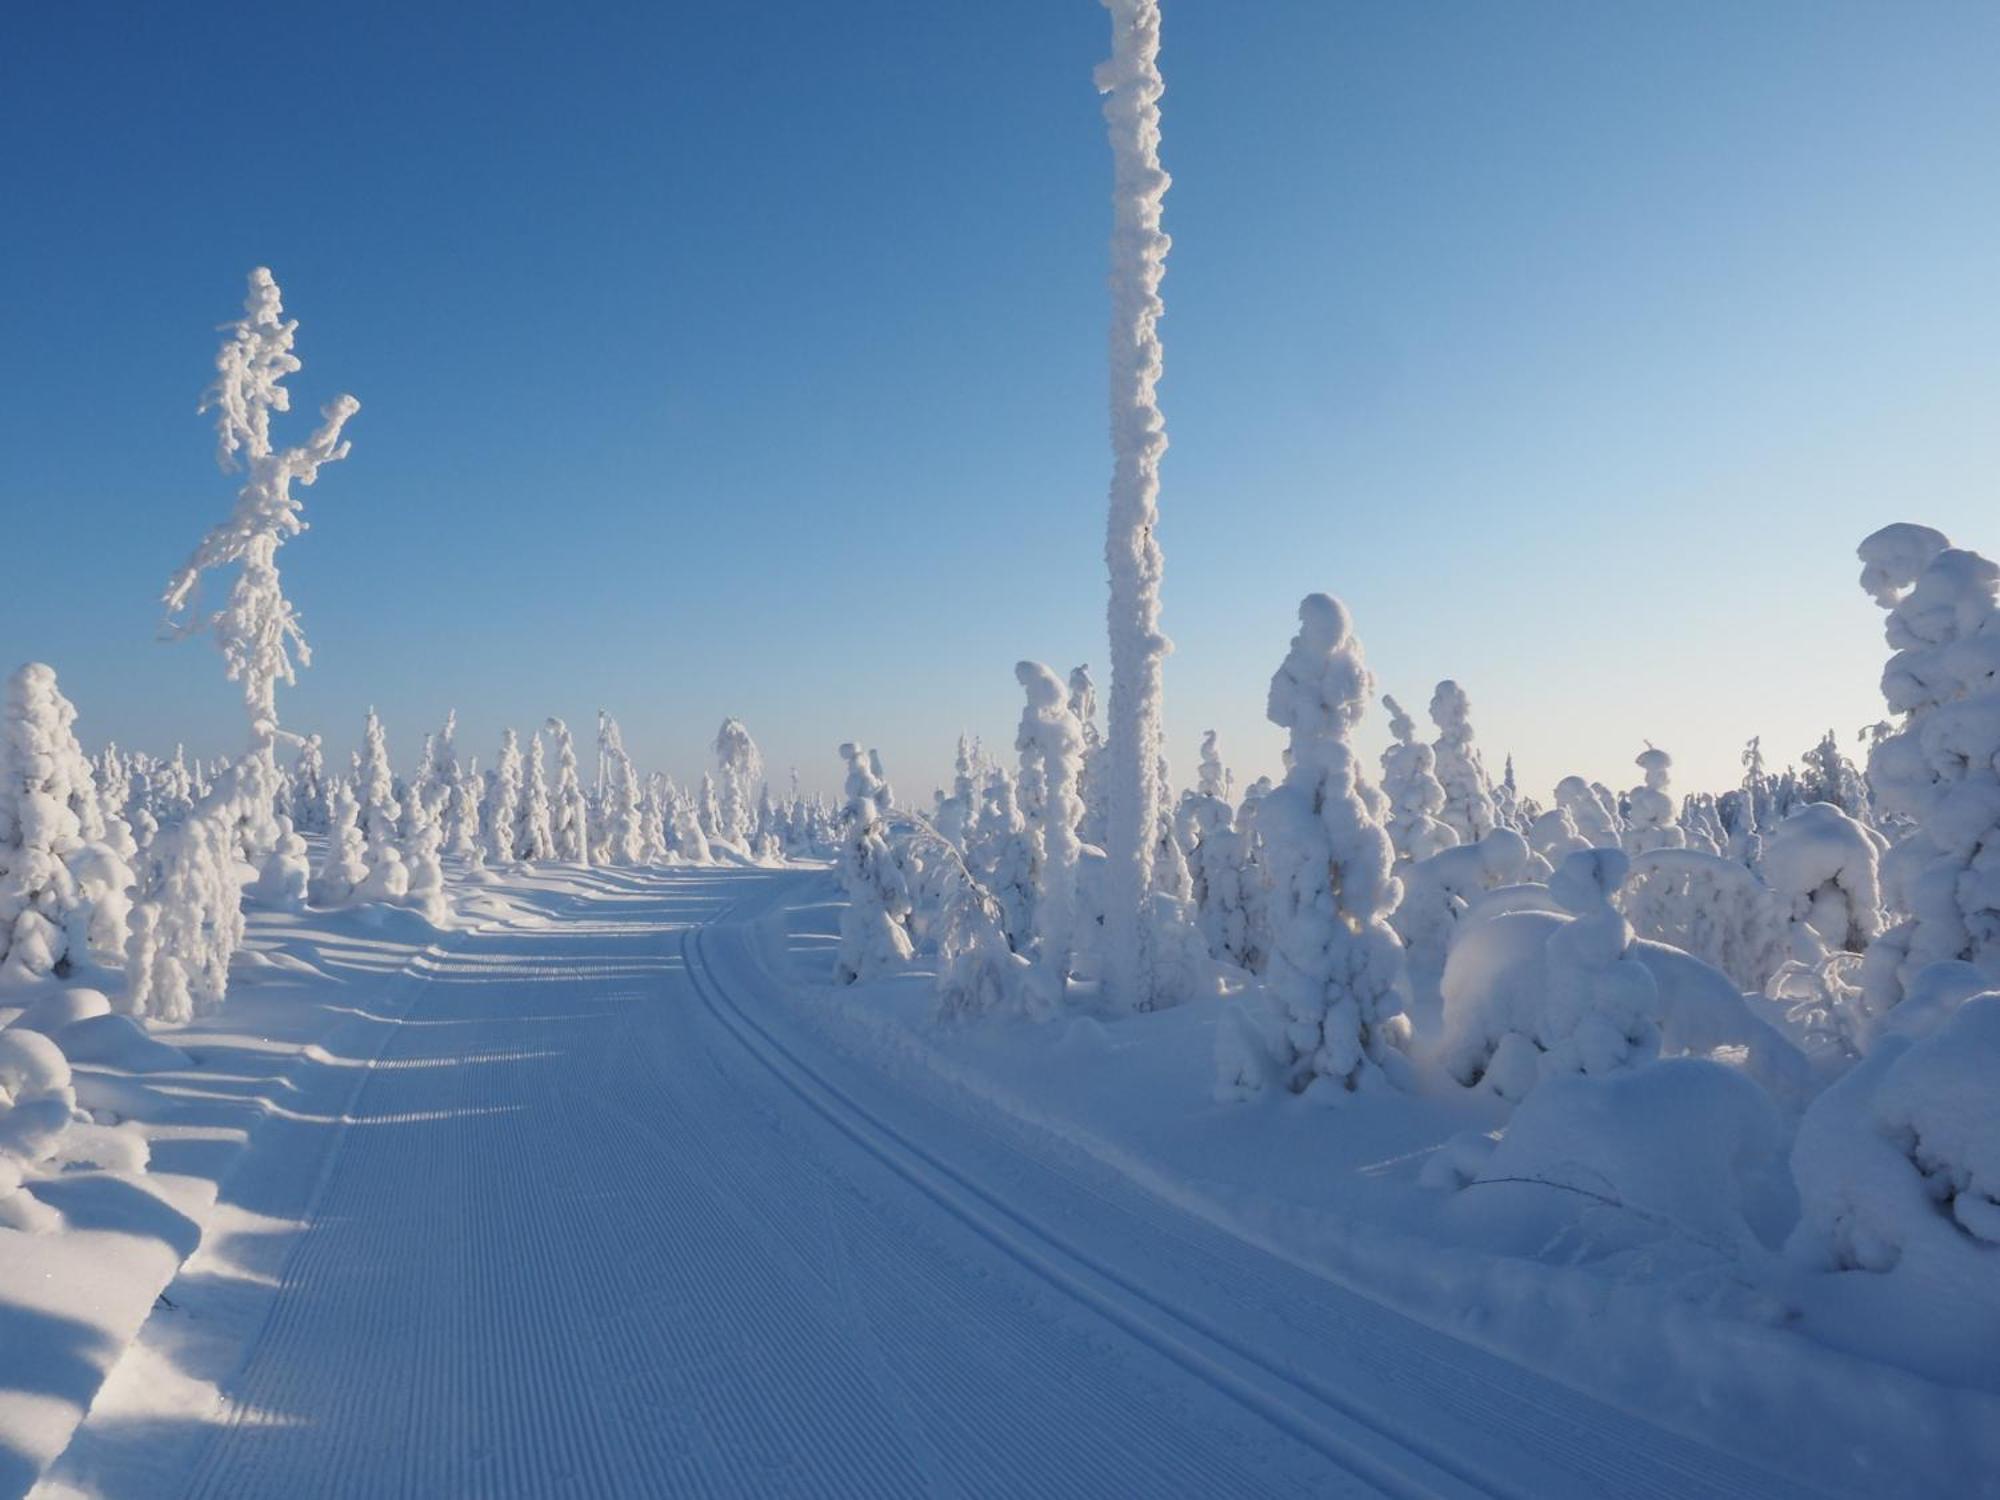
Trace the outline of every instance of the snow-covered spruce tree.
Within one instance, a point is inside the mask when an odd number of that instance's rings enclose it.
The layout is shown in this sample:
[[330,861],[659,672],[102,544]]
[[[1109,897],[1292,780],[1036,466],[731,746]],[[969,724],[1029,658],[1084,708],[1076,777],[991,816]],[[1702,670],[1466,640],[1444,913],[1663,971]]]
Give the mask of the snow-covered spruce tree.
[[1076,830],[1084,812],[1079,790],[1084,744],[1081,727],[1071,710],[1063,682],[1046,665],[1022,660],[1014,671],[1027,697],[1016,740],[1023,780],[1033,779],[1040,789],[1034,829],[1039,884],[1034,905],[1036,974],[1029,1008],[1039,1014],[1052,1014],[1064,996],[1077,919],[1077,876],[1082,847]]
[[324,834],[330,826],[330,813],[326,783],[326,772],[321,737],[315,734],[301,738],[291,780],[292,790],[290,813],[293,827],[300,834]]
[[1428,711],[1440,734],[1433,745],[1436,775],[1446,795],[1439,817],[1457,832],[1461,844],[1484,838],[1497,824],[1490,783],[1474,741],[1468,696],[1456,682],[1447,679],[1437,685]]
[[1880,1017],[1903,999],[1923,966],[1945,961],[1969,962],[2000,988],[2000,603],[2000,565],[1974,552],[1953,548],[1941,532],[1901,522],[1876,532],[1861,543],[1862,585],[1886,611],[1886,640],[1894,652],[1882,675],[1882,692],[1898,722],[1869,755],[1868,782],[1880,814],[1907,822],[1908,831],[1883,860],[1882,877],[1889,905],[1906,915],[1872,942],[1864,959],[1862,984],[1868,1009]]
[[657,771],[644,776],[640,806],[640,828],[641,862],[647,865],[665,864],[671,848],[667,833],[667,808],[670,792],[665,776]]
[[952,792],[941,800],[935,822],[940,834],[962,852],[967,846],[967,835],[976,814],[972,753],[968,736],[962,731],[958,737]]
[[711,841],[728,842],[722,830],[722,819],[714,779],[711,774],[704,772],[699,784],[696,800],[697,817],[704,832]]
[[1032,945],[1035,878],[1034,837],[1021,814],[1016,799],[1014,781],[1004,768],[995,766],[987,774],[980,815],[968,853],[968,865],[981,885],[991,893],[999,906],[1002,926],[1014,951],[1026,954]]
[[1685,835],[1676,822],[1673,798],[1669,790],[1672,760],[1668,753],[1650,745],[1635,759],[1644,774],[1643,784],[1627,793],[1622,846],[1627,853],[1635,855],[1657,849],[1685,847]]
[[345,778],[336,778],[331,785],[331,825],[321,866],[312,881],[309,893],[313,905],[329,908],[343,906],[353,901],[368,876],[365,839],[358,822],[359,804]]
[[1098,700],[1096,686],[1086,663],[1072,669],[1068,677],[1069,706],[1082,731],[1084,739],[1084,759],[1079,791],[1084,803],[1084,816],[1079,831],[1084,844],[1102,847],[1106,836],[1107,817],[1106,800],[1106,764],[1103,735],[1098,723]]
[[493,777],[487,792],[483,819],[486,835],[486,852],[489,863],[500,866],[512,865],[517,858],[515,841],[518,835],[519,810],[523,791],[522,759],[516,730],[505,730]]
[[1157,541],[1158,464],[1168,441],[1156,391],[1163,364],[1158,322],[1163,308],[1159,290],[1170,241],[1161,228],[1162,204],[1171,179],[1160,165],[1159,0],[1104,0],[1111,17],[1112,56],[1096,70],[1113,159],[1114,230],[1111,243],[1110,422],[1114,466],[1109,495],[1106,542],[1111,679],[1105,763],[1105,837],[1103,990],[1113,1005],[1133,1010],[1151,1007],[1157,992],[1147,917],[1160,796],[1162,668],[1170,644],[1160,627],[1161,552]]
[[1416,739],[1414,722],[1391,695],[1383,694],[1382,703],[1389,713],[1392,742],[1382,755],[1383,776],[1382,789],[1390,805],[1388,831],[1400,863],[1422,861],[1460,842],[1458,831],[1438,817],[1446,802],[1446,791],[1435,775],[1435,750]]
[[1210,956],[1245,969],[1251,968],[1248,839],[1236,828],[1234,811],[1228,799],[1231,781],[1221,762],[1213,729],[1204,733],[1197,789],[1183,797],[1177,816],[1177,831],[1187,859],[1199,925]]
[[600,775],[603,779],[600,844],[595,854],[596,862],[623,867],[635,866],[643,862],[644,842],[641,809],[642,791],[638,774],[623,746],[620,728],[608,714],[600,713],[599,728]]
[[1834,805],[1851,818],[1865,819],[1868,811],[1868,796],[1866,782],[1854,762],[1841,752],[1835,732],[1830,728],[1818,743],[1804,754],[1800,794],[1806,804],[1822,802]]
[[92,950],[115,956],[124,944],[135,845],[124,823],[101,807],[91,767],[73,733],[76,710],[60,692],[53,669],[31,662],[14,673],[7,686],[4,737],[0,742],[0,980],[32,981],[88,961]]
[[530,734],[524,769],[522,795],[517,807],[514,840],[515,855],[518,859],[543,862],[556,857],[550,804],[540,735]]
[[[128,1013],[177,1025],[220,1004],[226,993],[230,960],[242,942],[245,927],[238,871],[236,801],[232,796],[202,800],[182,821],[161,830],[148,848],[140,866],[125,946]],[[289,867],[295,852],[279,844],[259,878],[290,881]],[[349,827],[358,846],[359,836],[351,821],[353,798],[348,793]]]
[[683,788],[675,788],[669,814],[669,843],[682,860],[698,864],[711,864],[715,857],[701,825],[694,797]]
[[754,825],[753,800],[755,787],[762,777],[762,757],[746,726],[736,718],[726,718],[717,732],[713,747],[718,767],[717,817],[721,839],[747,855],[751,853],[751,836]]
[[835,981],[845,984],[873,978],[913,954],[904,920],[911,909],[907,888],[887,844],[878,799],[887,784],[855,743],[843,743],[839,750],[847,768],[845,781],[847,800],[842,815],[842,839],[838,869],[848,903],[842,912],[840,942],[835,963]]
[[408,879],[399,844],[401,809],[396,797],[385,732],[375,709],[369,708],[365,724],[357,786],[361,823],[366,843],[369,874],[359,895],[362,900],[398,902],[406,895]]
[[[230,517],[210,530],[164,593],[163,631],[170,639],[210,632],[224,657],[228,679],[240,683],[250,723],[249,760],[237,770],[239,836],[248,855],[261,859],[279,837],[275,816],[277,718],[275,688],[296,681],[294,662],[309,665],[310,653],[295,611],[282,590],[276,562],[277,548],[306,527],[291,485],[312,486],[322,465],[345,458],[350,448],[341,431],[360,406],[352,396],[341,395],[322,409],[322,423],[303,446],[274,450],[269,432],[271,412],[290,410],[284,378],[302,367],[293,350],[297,321],[284,319],[280,291],[268,268],[252,270],[243,312],[217,356],[217,378],[201,409],[218,411],[218,462],[226,473],[243,467],[248,473]],[[224,608],[208,614],[197,607],[201,575],[232,565],[240,569]]]
[[551,835],[555,858],[566,862],[588,864],[589,850],[587,803],[580,782],[578,763],[571,734],[565,722],[560,717],[551,717],[546,723],[546,732],[553,736],[556,744],[557,778],[551,809]]
[[1218,1092],[1239,1097],[1273,1082],[1323,1099],[1403,1077],[1408,1065],[1401,1052],[1408,1039],[1403,948],[1387,920],[1400,895],[1391,843],[1384,828],[1370,816],[1349,735],[1364,713],[1374,686],[1343,604],[1326,594],[1313,594],[1299,605],[1301,627],[1269,688],[1267,717],[1290,732],[1286,779],[1257,804],[1256,819],[1271,896],[1267,986],[1281,1013],[1260,1039],[1241,1023],[1218,1030]]
[[480,808],[483,786],[475,757],[470,765],[461,766],[454,760],[451,771],[450,792],[444,820],[445,852],[478,863],[482,858]]
[[1761,871],[1786,922],[1786,957],[1766,982],[1764,994],[1787,1005],[1787,1017],[1802,1036],[1805,1050],[1830,1069],[1843,1069],[1869,1050],[1877,1019],[1863,1002],[1860,978],[1864,952],[1884,925],[1879,869],[1886,840],[1830,803],[1812,803],[1798,809],[1781,823],[1766,845]]

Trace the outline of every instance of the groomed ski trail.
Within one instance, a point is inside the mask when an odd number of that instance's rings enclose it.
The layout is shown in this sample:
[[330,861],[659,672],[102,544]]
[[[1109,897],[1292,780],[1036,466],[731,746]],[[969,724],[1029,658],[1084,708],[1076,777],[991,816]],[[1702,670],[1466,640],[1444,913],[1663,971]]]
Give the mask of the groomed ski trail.
[[694,871],[596,875],[591,896],[557,902],[545,927],[479,933],[435,957],[399,1024],[364,1072],[271,1301],[178,1492],[190,1496],[1076,1496],[1252,1495],[1765,1496],[1802,1492],[1540,1379],[1232,1239],[1031,1132],[883,1080],[797,1024],[762,955],[756,919],[800,888],[796,874]]

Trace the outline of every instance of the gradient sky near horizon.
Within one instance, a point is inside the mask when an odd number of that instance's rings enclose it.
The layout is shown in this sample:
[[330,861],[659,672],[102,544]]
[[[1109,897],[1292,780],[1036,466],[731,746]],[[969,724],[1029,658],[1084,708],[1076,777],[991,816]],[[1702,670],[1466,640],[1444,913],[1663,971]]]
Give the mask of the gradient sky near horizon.
[[[1018,657],[1103,666],[1104,345],[1109,160],[1090,69],[1109,48],[1104,11],[1089,0],[172,6],[78,3],[6,8],[0,34],[0,514],[9,520],[0,645],[57,666],[88,741],[232,751],[242,740],[239,700],[207,646],[153,641],[161,585],[234,495],[195,406],[250,266],[271,265],[301,326],[289,442],[336,391],[360,397],[351,456],[305,493],[312,529],[281,556],[316,655],[280,712],[344,753],[374,703],[402,761],[453,705],[464,751],[490,754],[502,727],[613,710],[643,764],[688,775],[726,713],[746,719],[773,766],[830,789],[841,738],[868,739],[910,792],[944,779],[960,728],[1011,743]],[[1162,494],[1169,736],[1178,780],[1211,725],[1242,775],[1277,769],[1262,698],[1308,590],[1344,596],[1383,686],[1420,712],[1440,676],[1464,683],[1491,768],[1510,750],[1530,791],[1574,770],[1626,787],[1645,740],[1674,752],[1681,789],[1732,784],[1751,734],[1780,759],[1879,717],[1880,616],[1855,585],[1854,543],[1888,520],[1920,520],[1991,553],[2000,531],[2000,6],[1938,3],[1358,4],[1327,0],[1165,0],[1168,452]]]

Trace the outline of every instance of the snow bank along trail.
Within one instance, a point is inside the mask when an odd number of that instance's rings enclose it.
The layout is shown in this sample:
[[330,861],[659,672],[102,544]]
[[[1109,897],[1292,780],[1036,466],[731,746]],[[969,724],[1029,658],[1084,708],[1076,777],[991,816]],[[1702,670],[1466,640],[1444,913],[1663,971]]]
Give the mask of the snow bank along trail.
[[546,925],[483,932],[440,958],[364,1078],[271,1302],[184,1473],[146,1491],[204,1496],[897,1495],[1774,1495],[1787,1488],[1416,1325],[1187,1217],[1082,1161],[908,1094],[809,1041],[760,961],[753,917],[799,888],[794,875],[711,871],[619,876],[551,905]]

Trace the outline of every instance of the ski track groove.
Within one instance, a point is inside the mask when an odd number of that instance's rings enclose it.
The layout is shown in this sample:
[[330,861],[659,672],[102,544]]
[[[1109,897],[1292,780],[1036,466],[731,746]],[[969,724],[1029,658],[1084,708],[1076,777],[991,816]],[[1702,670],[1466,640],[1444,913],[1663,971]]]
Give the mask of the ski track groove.
[[[358,1073],[268,1310],[226,1388],[227,1406],[186,1474],[185,1496],[798,1496],[1457,1495],[1489,1492],[1492,1475],[1378,1421],[1321,1377],[1348,1362],[1337,1345],[1301,1369],[1293,1351],[1256,1349],[1173,1298],[1319,1326],[1352,1341],[1368,1377],[1430,1402],[1511,1458],[1508,1423],[1532,1422],[1563,1485],[1516,1495],[1738,1494],[1673,1448],[1631,1447],[1634,1430],[1572,1416],[1547,1382],[1453,1381],[1434,1348],[1397,1348],[1381,1325],[1299,1305],[1300,1287],[1355,1298],[1033,1141],[965,1116],[912,1139],[935,1107],[895,1091],[873,1106],[775,1031],[782,1003],[729,993],[762,964],[751,937],[715,925],[783,898],[796,877],[598,871],[592,897],[552,897],[547,927],[489,931],[429,956],[386,1036]],[[1093,1229],[1126,1247],[1130,1271],[1082,1243]],[[1652,1482],[1634,1479],[1633,1459],[1665,1464]],[[955,1166],[944,1141],[975,1152]]]

